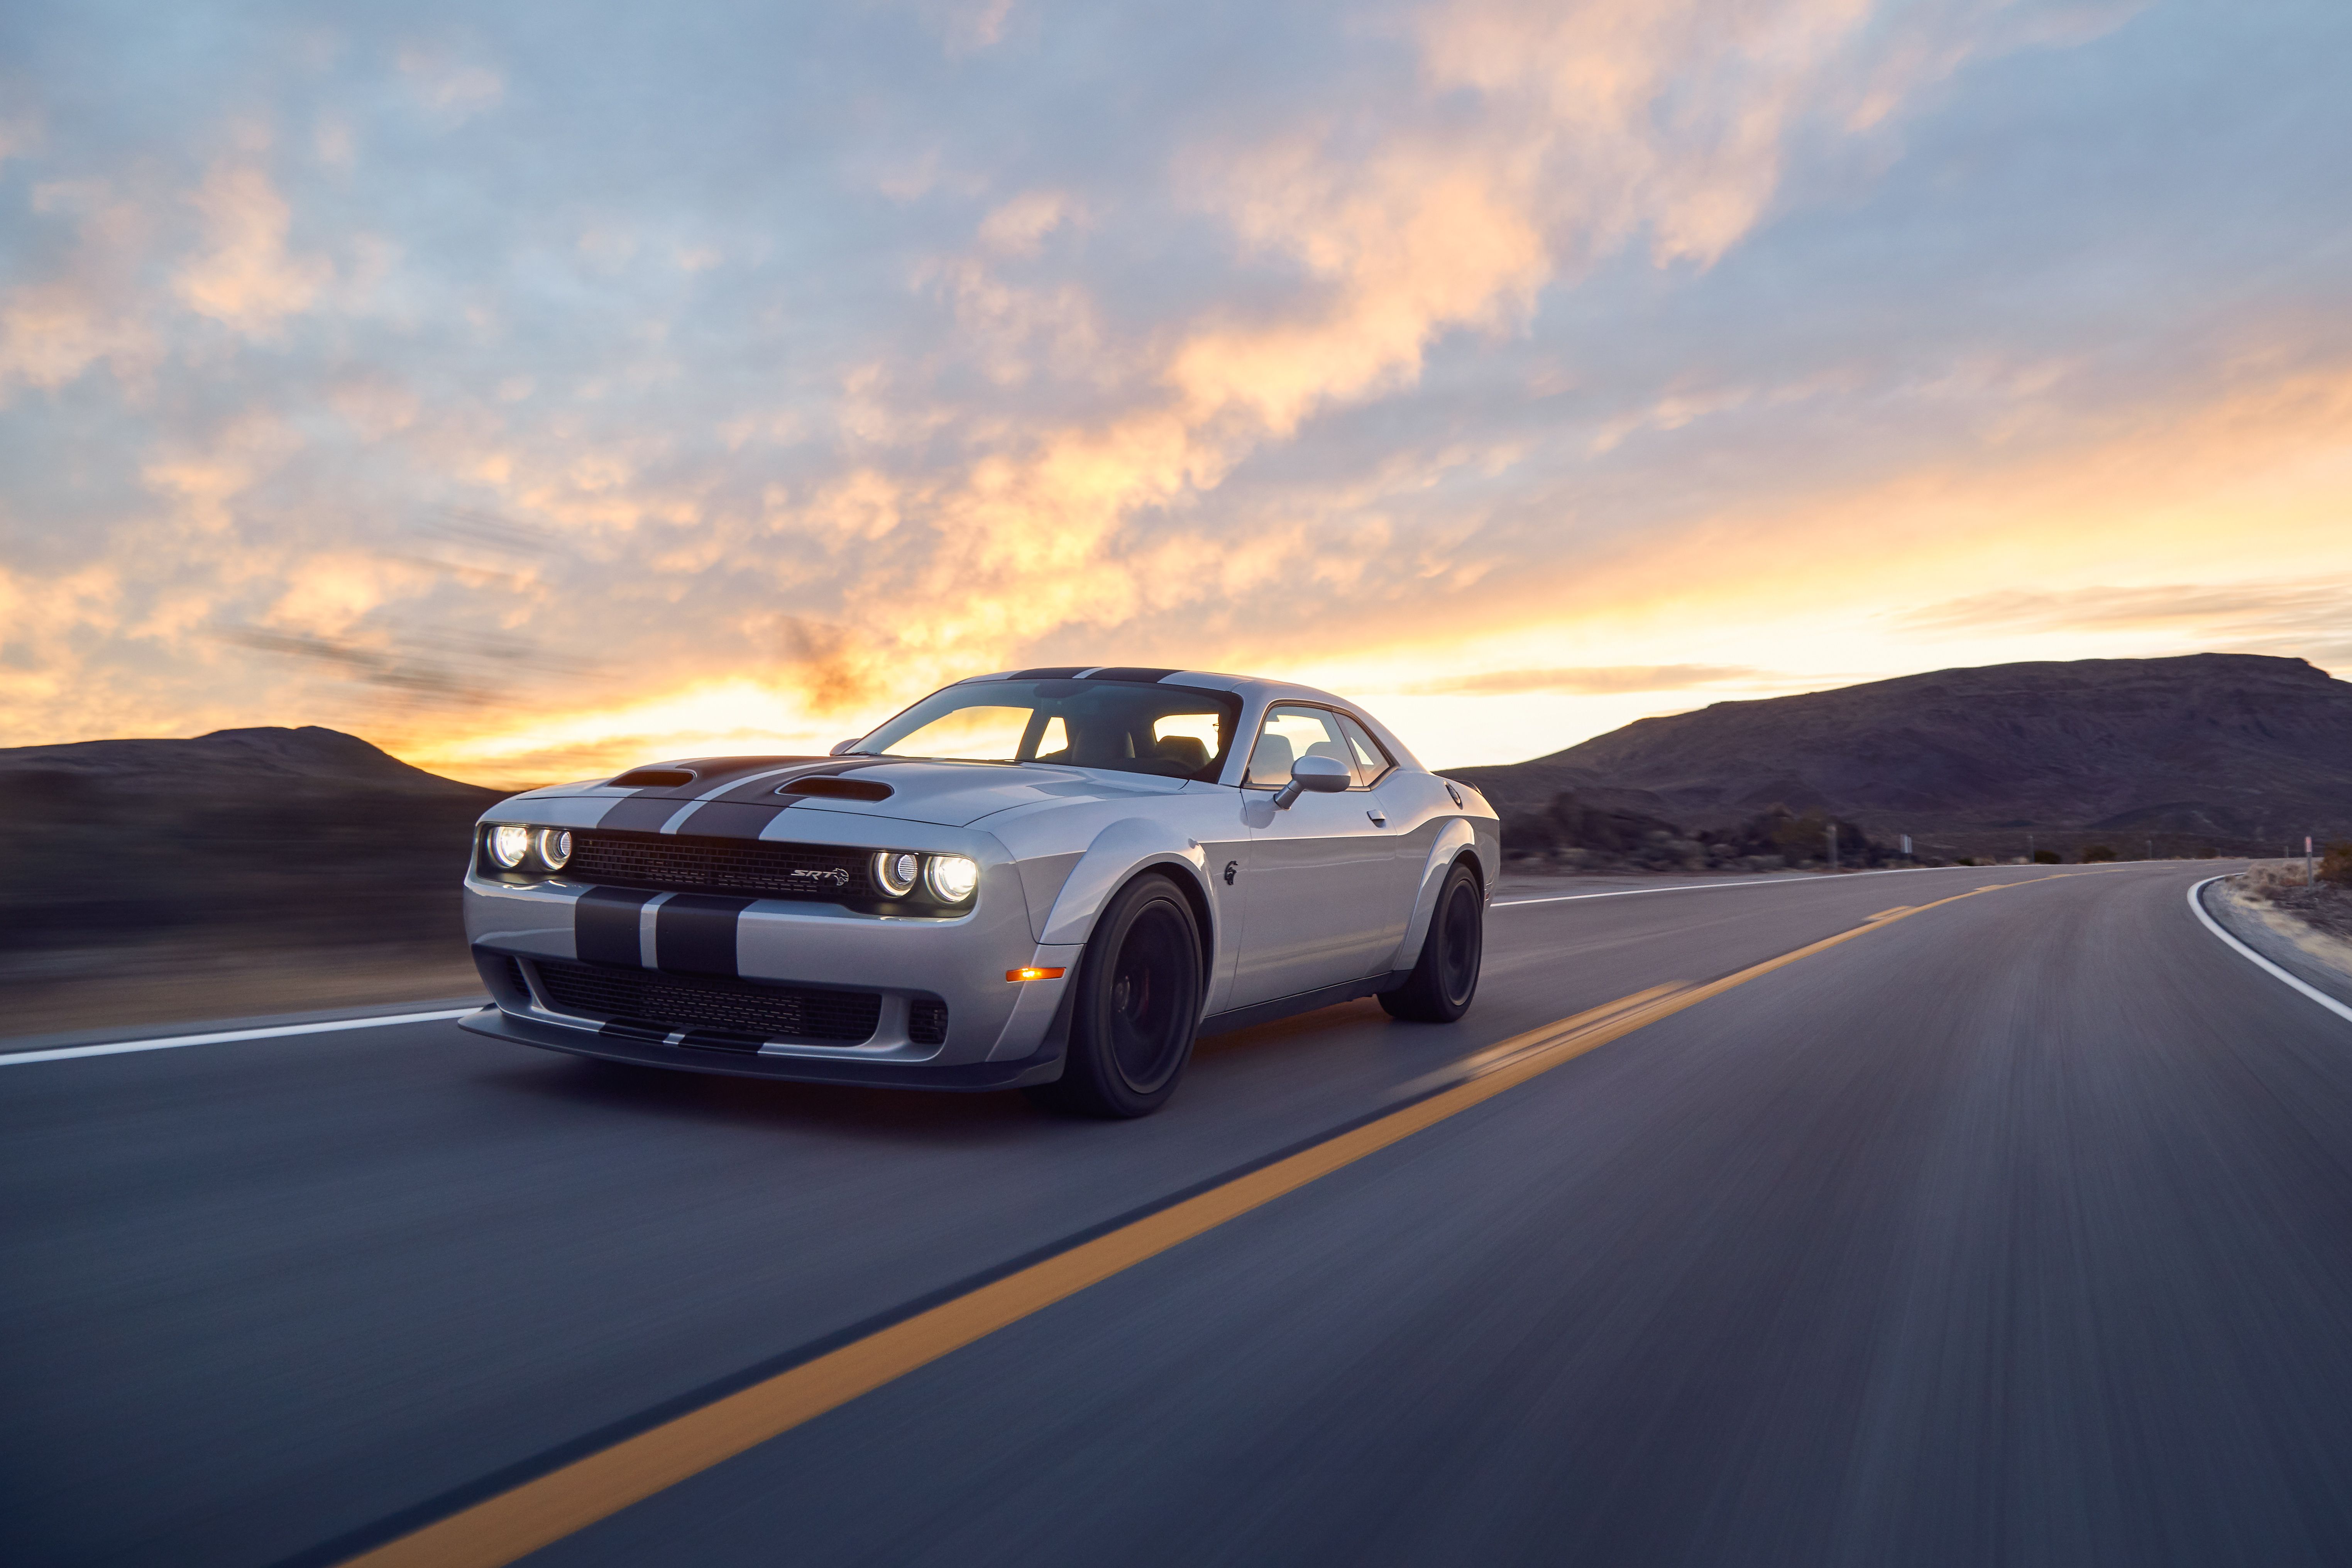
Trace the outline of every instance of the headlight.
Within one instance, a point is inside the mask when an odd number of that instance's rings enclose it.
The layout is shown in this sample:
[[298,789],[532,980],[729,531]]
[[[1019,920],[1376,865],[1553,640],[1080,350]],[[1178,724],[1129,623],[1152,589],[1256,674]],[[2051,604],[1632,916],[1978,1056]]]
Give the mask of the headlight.
[[885,895],[893,899],[903,898],[912,891],[920,872],[920,858],[911,853],[884,851],[875,854],[873,874],[877,886]]
[[531,831],[526,826],[501,824],[494,826],[488,837],[488,852],[494,862],[503,868],[511,869],[520,865],[530,848]]
[[567,864],[572,850],[572,835],[568,829],[541,828],[535,834],[535,846],[539,859],[551,870],[561,870]]
[[944,902],[958,903],[969,899],[976,889],[979,868],[975,861],[962,856],[933,856],[929,858],[925,872],[925,879],[931,892]]

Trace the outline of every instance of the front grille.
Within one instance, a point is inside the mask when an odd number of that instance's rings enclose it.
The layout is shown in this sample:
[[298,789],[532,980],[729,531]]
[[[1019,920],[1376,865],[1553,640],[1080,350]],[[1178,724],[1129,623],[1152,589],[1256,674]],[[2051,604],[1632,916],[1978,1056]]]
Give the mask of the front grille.
[[587,1017],[663,1026],[684,1030],[709,1029],[757,1039],[787,1038],[858,1042],[871,1037],[879,1023],[881,998],[878,993],[788,988],[736,980],[689,977],[612,966],[533,959],[543,994],[556,1011]]
[[868,878],[869,851],[747,840],[595,832],[575,833],[572,855],[563,873],[567,879],[601,885],[769,898],[822,899],[829,901],[868,900],[877,896]]
[[944,1002],[934,999],[916,999],[909,1005],[908,1038],[913,1044],[936,1046],[945,1043],[948,1020],[948,1008]]

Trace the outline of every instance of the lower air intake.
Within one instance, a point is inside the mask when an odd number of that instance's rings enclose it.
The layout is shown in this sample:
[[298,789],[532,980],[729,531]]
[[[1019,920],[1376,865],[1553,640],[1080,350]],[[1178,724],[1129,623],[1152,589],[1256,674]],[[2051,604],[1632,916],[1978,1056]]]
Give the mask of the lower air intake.
[[590,1018],[688,1030],[712,1030],[760,1039],[808,1039],[854,1043],[870,1038],[879,1023],[881,998],[878,993],[790,988],[735,980],[697,978],[630,968],[534,959],[542,992],[556,1011]]
[[913,1001],[909,1005],[908,1037],[912,1044],[936,1046],[946,1041],[948,1020],[948,1005],[940,1000],[925,998]]

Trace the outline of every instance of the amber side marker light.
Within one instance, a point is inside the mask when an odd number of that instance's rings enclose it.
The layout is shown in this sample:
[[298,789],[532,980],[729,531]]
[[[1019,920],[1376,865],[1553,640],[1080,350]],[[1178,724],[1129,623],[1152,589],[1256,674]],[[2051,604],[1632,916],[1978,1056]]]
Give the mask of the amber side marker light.
[[1023,982],[1044,979],[1059,979],[1064,977],[1066,969],[1058,967],[1051,968],[1024,967],[1008,971],[1005,977],[1008,982]]

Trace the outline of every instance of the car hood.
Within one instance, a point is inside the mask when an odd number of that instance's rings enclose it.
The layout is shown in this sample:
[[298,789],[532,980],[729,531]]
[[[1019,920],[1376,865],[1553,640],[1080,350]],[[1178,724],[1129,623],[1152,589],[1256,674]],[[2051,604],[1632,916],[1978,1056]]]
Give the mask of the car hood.
[[[774,808],[823,810],[960,827],[1004,810],[1052,801],[1079,802],[1142,798],[1176,793],[1184,786],[1181,779],[1042,765],[868,758],[691,759],[633,771],[643,773],[660,768],[692,771],[691,780],[628,790],[625,799],[645,805],[607,814],[607,825],[618,826],[617,816],[666,817],[691,801],[711,801]],[[586,789],[574,784],[530,793],[535,796],[622,794],[607,784]]]

